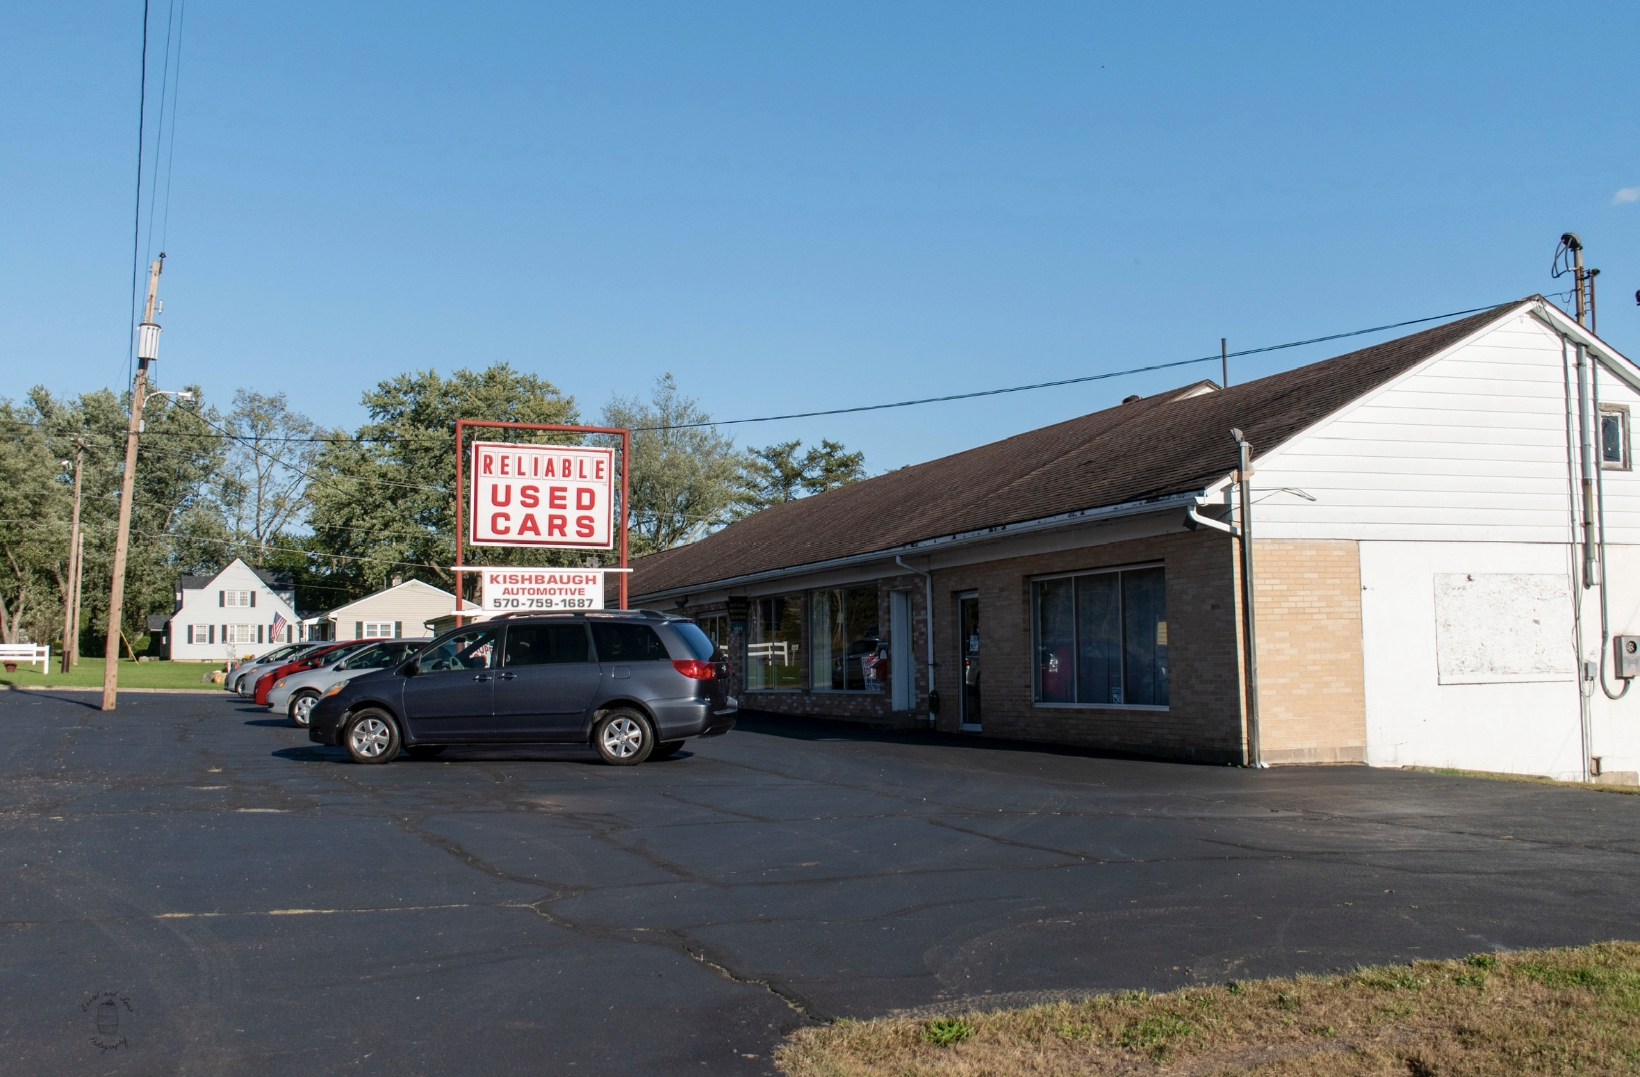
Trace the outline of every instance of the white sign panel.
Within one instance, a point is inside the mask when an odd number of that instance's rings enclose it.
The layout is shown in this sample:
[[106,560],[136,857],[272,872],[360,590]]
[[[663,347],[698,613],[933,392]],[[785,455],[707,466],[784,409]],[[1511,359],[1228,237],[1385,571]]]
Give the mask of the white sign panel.
[[485,612],[583,610],[604,609],[604,574],[602,570],[533,568],[507,569],[487,569],[482,572],[482,605]]
[[614,449],[608,448],[475,442],[472,447],[472,471],[470,543],[486,546],[611,549],[613,544]]

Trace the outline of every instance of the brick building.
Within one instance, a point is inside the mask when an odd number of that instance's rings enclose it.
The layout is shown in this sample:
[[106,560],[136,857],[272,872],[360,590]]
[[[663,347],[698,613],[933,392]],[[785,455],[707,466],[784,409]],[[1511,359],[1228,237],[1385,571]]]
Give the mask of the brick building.
[[[1640,496],[1629,451],[1629,414],[1640,401],[1640,370],[1538,296],[1382,344],[1227,389],[1203,381],[766,510],[691,544],[635,562],[634,605],[686,610],[726,647],[742,706],[767,712],[840,717],[1215,762],[1246,762],[1251,737],[1240,540],[1225,530],[1241,520],[1233,426],[1251,442],[1257,737],[1264,763],[1429,764],[1579,776],[1640,771],[1640,694],[1624,700],[1599,611],[1604,601],[1611,635],[1640,631]],[[1578,477],[1586,446],[1596,480],[1586,498]],[[1583,512],[1599,520],[1603,543],[1584,542]]]

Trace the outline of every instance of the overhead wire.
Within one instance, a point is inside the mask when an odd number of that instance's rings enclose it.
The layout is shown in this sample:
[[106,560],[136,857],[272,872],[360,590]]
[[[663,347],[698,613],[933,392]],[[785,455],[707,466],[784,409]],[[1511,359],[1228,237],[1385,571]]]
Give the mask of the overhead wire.
[[174,154],[176,142],[177,110],[180,82],[180,71],[187,0],[180,0],[176,28],[177,43],[176,48],[175,74],[171,79],[171,137],[167,153],[165,188],[159,249],[165,250],[167,246],[169,213],[171,202],[171,191],[174,172]]
[[135,346],[137,297],[141,260],[141,237],[143,176],[145,164],[146,74],[148,50],[149,16],[149,0],[144,0],[143,6],[142,45],[139,82],[139,129],[133,238],[133,256],[130,301],[131,305],[127,363],[123,383],[131,382]]

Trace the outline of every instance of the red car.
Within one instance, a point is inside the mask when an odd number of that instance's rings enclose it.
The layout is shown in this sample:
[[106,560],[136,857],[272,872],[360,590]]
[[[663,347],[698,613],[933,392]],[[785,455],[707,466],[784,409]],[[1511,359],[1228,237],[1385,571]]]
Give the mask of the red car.
[[254,691],[254,702],[261,706],[268,706],[268,694],[278,679],[292,673],[312,669],[320,665],[341,660],[349,652],[369,644],[381,642],[380,637],[338,642],[307,653],[299,659],[282,665],[263,675],[257,680]]

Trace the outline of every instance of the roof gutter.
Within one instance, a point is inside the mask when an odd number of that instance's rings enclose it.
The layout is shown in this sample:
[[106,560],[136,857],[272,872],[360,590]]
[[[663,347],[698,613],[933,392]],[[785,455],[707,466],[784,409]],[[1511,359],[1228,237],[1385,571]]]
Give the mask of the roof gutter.
[[1169,510],[1200,502],[1206,491],[1196,490],[1162,497],[1064,513],[1049,517],[973,530],[914,542],[857,555],[789,566],[714,580],[708,580],[655,592],[635,592],[633,596],[650,600],[670,598],[711,588],[735,588],[802,573],[823,571],[876,562],[892,562],[902,555],[917,553],[928,554],[941,550],[966,546],[1002,537],[1038,532],[1086,522],[1096,522]]

